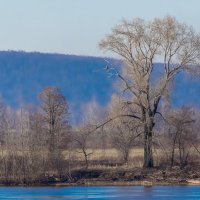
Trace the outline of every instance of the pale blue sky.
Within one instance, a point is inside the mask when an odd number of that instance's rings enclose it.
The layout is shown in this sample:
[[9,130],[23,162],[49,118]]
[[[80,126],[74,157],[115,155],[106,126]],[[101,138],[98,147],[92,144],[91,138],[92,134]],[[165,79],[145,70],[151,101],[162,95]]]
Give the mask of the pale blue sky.
[[98,48],[97,43],[108,33],[115,24],[119,23],[122,18],[129,19],[139,17],[150,20],[156,17],[161,17],[169,14],[176,17],[179,20],[188,24],[193,25],[196,30],[200,32],[200,0],[0,0],[0,50],[22,50],[29,51],[52,52],[81,55],[85,55],[102,56],[103,54]]

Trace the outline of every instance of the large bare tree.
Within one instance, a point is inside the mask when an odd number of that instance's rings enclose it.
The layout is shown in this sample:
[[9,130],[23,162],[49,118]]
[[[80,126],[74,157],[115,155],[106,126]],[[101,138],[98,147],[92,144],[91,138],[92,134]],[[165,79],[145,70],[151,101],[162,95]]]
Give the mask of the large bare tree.
[[56,169],[58,176],[62,173],[64,168],[63,163],[63,156],[62,151],[63,153],[64,147],[69,141],[69,132],[70,128],[69,123],[69,109],[68,104],[64,96],[58,88],[54,87],[48,87],[41,92],[39,96],[41,101],[40,113],[42,116],[43,126],[43,130],[47,137],[47,143],[49,147],[49,151],[48,153],[50,168],[55,169]]
[[[122,58],[124,62],[122,72],[118,72],[110,66],[106,66],[106,70],[111,74],[117,75],[123,84],[123,92],[129,93],[127,95],[123,95],[124,104],[129,105],[134,104],[136,108],[136,112],[132,112],[129,116],[137,120],[143,126],[144,138],[144,167],[149,168],[153,167],[153,154],[152,150],[153,140],[153,129],[155,125],[155,117],[159,112],[159,105],[167,91],[169,84],[178,73],[184,70],[188,70],[199,64],[200,46],[200,35],[193,30],[193,28],[177,21],[174,17],[167,16],[162,19],[157,18],[150,22],[146,22],[141,19],[135,19],[131,21],[122,21],[122,23],[113,28],[112,33],[108,35],[100,43],[100,49],[107,50],[116,53]],[[156,62],[159,62],[163,64],[156,65]]]

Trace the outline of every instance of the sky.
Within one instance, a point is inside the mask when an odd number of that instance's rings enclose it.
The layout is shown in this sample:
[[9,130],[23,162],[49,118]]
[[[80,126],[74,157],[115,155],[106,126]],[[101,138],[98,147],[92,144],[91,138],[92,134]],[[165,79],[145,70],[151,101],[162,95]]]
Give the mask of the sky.
[[0,50],[14,50],[33,51],[81,55],[100,56],[106,56],[107,54],[98,49],[98,43],[104,38],[106,34],[110,33],[111,29],[123,19],[131,19],[140,17],[146,20],[151,20],[157,17],[162,17],[169,15],[176,17],[180,21],[193,26],[196,30],[200,32],[200,14],[199,10],[200,6],[200,0],[0,0]]

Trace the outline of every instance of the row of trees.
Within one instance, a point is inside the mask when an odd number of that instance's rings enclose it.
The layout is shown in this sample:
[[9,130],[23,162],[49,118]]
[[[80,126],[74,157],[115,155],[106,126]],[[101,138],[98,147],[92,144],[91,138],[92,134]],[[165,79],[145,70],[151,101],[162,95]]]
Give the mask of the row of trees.
[[[99,119],[94,120],[92,119],[88,120],[85,124],[82,124],[74,135],[76,144],[75,147],[79,149],[79,153],[85,154],[87,157],[96,151],[90,149],[96,149],[107,150],[111,148],[115,148],[119,154],[118,162],[122,164],[130,164],[129,160],[130,156],[137,157],[137,152],[134,151],[144,147],[143,128],[143,124],[141,124],[129,117],[129,114],[134,108],[124,106],[124,102],[121,101],[121,96],[113,95],[111,101],[108,106],[104,111],[104,116],[100,115]],[[155,119],[154,134],[152,142],[152,150],[157,156],[155,165],[173,166],[176,165],[183,167],[192,162],[198,162],[199,156],[199,141],[200,111],[197,109],[195,110],[191,107],[184,106],[180,108],[172,108],[167,104],[160,109],[161,114],[157,115]],[[96,118],[99,112],[95,112]],[[103,122],[99,126],[99,121]],[[91,107],[94,107],[93,102]],[[88,163],[87,158],[86,159],[86,163]],[[98,109],[98,104],[96,106]]]
[[[199,142],[200,111],[196,109],[195,111],[192,107],[171,108],[168,104],[159,109],[164,114],[158,115],[155,119],[155,125],[153,131],[152,147],[152,151],[157,155],[157,160],[156,165],[172,166],[177,165],[183,167],[194,162],[198,162],[199,156]],[[123,163],[128,163],[131,150],[132,150],[135,157],[138,153],[134,153],[134,149],[142,148],[145,144],[144,137],[143,124],[141,124],[136,120],[133,121],[129,116],[130,110],[124,110],[124,102],[122,102],[120,96],[114,96],[107,111],[108,113],[109,123],[103,128],[109,138],[109,143],[118,151],[121,156]]]
[[[1,129],[0,140],[0,179],[6,182],[10,181],[19,183],[39,181],[46,177],[63,177],[68,176],[67,178],[73,180],[70,169],[80,167],[88,168],[90,161],[90,155],[94,154],[96,149],[100,149],[104,151],[111,148],[115,148],[119,154],[119,159],[113,163],[128,164],[131,150],[133,150],[133,155],[136,156],[134,149],[144,147],[143,132],[143,125],[138,124],[137,120],[133,121],[129,116],[130,108],[124,107],[124,102],[121,102],[120,96],[114,95],[107,109],[101,110],[98,116],[99,105],[92,103],[87,106],[87,117],[80,126],[71,127],[69,123],[69,110],[67,102],[65,98],[61,93],[58,88],[50,87],[43,90],[40,94],[40,103],[36,108],[30,107],[22,107],[18,110],[14,111],[2,103],[0,113],[0,125]],[[159,161],[157,165],[173,166],[178,165],[181,167],[198,160],[193,158],[200,153],[198,145],[199,141],[198,129],[200,122],[199,118],[200,112],[194,111],[190,108],[184,107],[180,109],[174,109],[164,106],[163,111],[165,114],[156,118],[156,125],[154,128],[154,137],[152,141],[153,149],[159,152]],[[112,164],[108,157],[102,157],[104,159],[94,164],[105,164],[105,162]],[[73,157],[74,153],[82,155],[84,160],[84,164],[79,158]],[[106,121],[103,126],[98,126],[99,121]],[[112,119],[107,123],[106,119]],[[96,118],[93,117],[96,111]]]
[[40,104],[37,108],[29,107],[22,107],[18,110],[14,111],[1,103],[0,120],[1,131],[0,136],[1,151],[0,162],[0,175],[3,180],[8,181],[14,181],[19,182],[32,181],[50,174],[55,173],[59,175],[62,174],[63,166],[63,157],[62,152],[66,147],[69,135],[70,126],[69,125],[69,110],[68,105],[64,97],[57,88],[50,87],[43,90],[39,96],[40,100]]

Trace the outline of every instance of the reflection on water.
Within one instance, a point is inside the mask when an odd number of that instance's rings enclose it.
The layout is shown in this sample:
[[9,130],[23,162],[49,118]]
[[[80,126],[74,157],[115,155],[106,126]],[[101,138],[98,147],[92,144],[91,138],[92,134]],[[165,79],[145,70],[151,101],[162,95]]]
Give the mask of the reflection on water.
[[88,199],[93,200],[130,200],[134,199],[139,200],[160,200],[162,197],[162,200],[172,200],[176,199],[185,200],[191,200],[200,199],[200,186],[156,186],[152,187],[132,186],[119,187],[114,186],[112,187],[0,187],[0,200],[7,199],[11,199],[34,200],[59,199],[84,200]]

